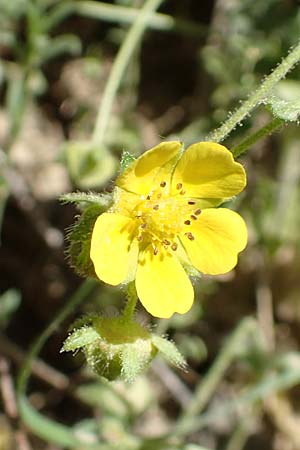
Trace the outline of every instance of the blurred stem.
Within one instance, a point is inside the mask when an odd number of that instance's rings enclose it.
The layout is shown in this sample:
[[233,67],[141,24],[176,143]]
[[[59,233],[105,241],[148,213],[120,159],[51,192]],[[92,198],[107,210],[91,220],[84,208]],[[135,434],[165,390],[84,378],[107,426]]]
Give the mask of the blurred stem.
[[238,110],[234,113],[217,129],[209,134],[206,140],[208,141],[219,142],[223,141],[231,131],[235,129],[238,124],[259,104],[263,102],[263,101],[270,91],[281,79],[285,77],[290,70],[300,61],[300,42],[282,61],[265,80],[260,86],[242,105]]
[[270,135],[284,125],[285,121],[279,118],[274,118],[268,123],[264,126],[251,135],[246,137],[245,139],[236,146],[231,149],[231,151],[236,159],[244,153],[252,146],[261,139],[266,136]]
[[[74,11],[78,14],[90,18],[104,20],[111,22],[117,22],[123,24],[132,24],[136,19],[139,14],[139,10],[135,8],[92,1],[78,1],[73,6]],[[165,31],[180,31],[186,34],[201,37],[207,32],[207,27],[189,21],[177,19],[169,15],[160,13],[152,13],[148,22],[149,27],[156,30]]]
[[250,418],[246,417],[239,423],[234,431],[231,436],[224,450],[242,450],[244,447],[248,439],[250,433],[249,426],[247,426],[248,421],[249,423]]
[[242,320],[238,326],[234,331],[225,344],[221,352],[208,372],[204,377],[201,383],[197,386],[190,403],[182,415],[179,421],[179,427],[184,425],[189,418],[200,413],[203,409],[215,391],[219,383],[238,352],[244,339],[257,330],[257,324],[255,320],[251,318],[247,318]]
[[103,143],[104,137],[109,120],[115,96],[130,60],[133,53],[140,40],[142,35],[146,28],[148,21],[153,13],[160,5],[165,0],[147,0],[141,9],[134,23],[127,34],[125,39],[116,57],[108,80],[105,87],[101,103],[100,104],[97,116],[92,139],[95,145],[100,148]]
[[49,442],[64,446],[74,446],[80,444],[79,440],[76,438],[71,429],[44,417],[40,414],[31,406],[26,397],[26,390],[31,371],[32,365],[43,346],[52,333],[56,331],[59,326],[93,291],[97,285],[96,281],[88,278],[63,307],[58,313],[45,330],[40,335],[32,346],[25,362],[19,374],[17,385],[17,396],[20,414],[22,420],[36,435]]

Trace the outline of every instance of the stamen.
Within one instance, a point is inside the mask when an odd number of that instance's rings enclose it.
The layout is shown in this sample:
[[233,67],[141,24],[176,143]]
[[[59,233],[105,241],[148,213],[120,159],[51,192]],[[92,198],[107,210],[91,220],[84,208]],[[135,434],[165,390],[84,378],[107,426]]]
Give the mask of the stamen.
[[162,197],[162,193],[158,193],[157,195],[157,199],[160,199]]
[[144,236],[140,235],[138,237],[137,235],[137,240],[140,241],[142,241],[143,237]]
[[137,211],[136,218],[138,218],[142,217],[142,213],[139,211],[138,213]]
[[189,240],[194,240],[195,238],[191,232],[188,232],[184,234],[188,237]]
[[149,200],[151,199],[151,196],[149,195],[147,195],[146,199]]
[[159,205],[157,204],[153,206],[153,210],[158,210],[159,209]]
[[169,240],[165,239],[163,240],[163,244],[168,245],[172,244],[171,243]]
[[194,213],[196,214],[194,215],[200,215],[201,213],[201,209],[197,209]]
[[191,221],[190,220],[186,220],[184,223],[184,224],[189,225],[191,224]]
[[186,191],[182,189],[180,193],[180,195],[184,195],[186,192]]
[[158,248],[156,247],[154,247],[154,255],[157,255],[158,253]]
[[183,187],[182,183],[178,183],[176,186],[177,191],[178,190],[182,189],[182,185]]
[[147,227],[147,223],[142,223],[140,226],[140,228],[145,229]]
[[166,182],[164,181],[163,180],[160,184],[160,187],[165,187],[166,186]]
[[194,215],[189,216],[194,220],[197,220],[197,217]]
[[177,244],[175,243],[173,243],[171,247],[172,250],[175,251],[177,250]]
[[194,201],[188,201],[188,204],[190,205],[194,205],[197,203]]

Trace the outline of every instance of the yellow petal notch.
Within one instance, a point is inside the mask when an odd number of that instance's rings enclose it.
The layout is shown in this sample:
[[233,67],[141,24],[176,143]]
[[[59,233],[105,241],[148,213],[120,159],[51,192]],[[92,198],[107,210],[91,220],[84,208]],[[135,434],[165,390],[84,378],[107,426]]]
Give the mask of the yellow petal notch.
[[201,198],[228,198],[237,194],[243,190],[246,184],[246,175],[242,165],[234,161],[232,153],[225,147],[219,144],[210,142],[201,142],[192,145],[184,152],[175,169],[172,181],[172,192],[176,193],[176,186],[182,185],[186,196]]
[[154,188],[156,182],[164,181],[169,182],[171,177],[171,172],[170,164],[174,166],[177,157],[182,148],[182,143],[177,141],[171,141],[167,142],[164,142],[142,154],[133,164],[120,175],[116,181],[116,185],[128,191],[142,195],[146,195]]
[[154,316],[162,318],[168,318],[175,312],[182,314],[186,313],[192,306],[194,298],[194,293],[193,288],[189,279],[178,259],[171,254],[162,247],[157,248],[158,253],[154,254],[152,245],[149,245],[144,252],[140,254],[136,276],[136,286],[138,295],[143,305],[148,312]]

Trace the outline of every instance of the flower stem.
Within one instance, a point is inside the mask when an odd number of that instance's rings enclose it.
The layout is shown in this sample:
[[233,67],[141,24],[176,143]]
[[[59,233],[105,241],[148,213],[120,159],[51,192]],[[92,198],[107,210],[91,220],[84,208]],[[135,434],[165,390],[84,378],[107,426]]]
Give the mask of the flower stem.
[[226,137],[257,105],[261,103],[270,91],[300,60],[300,42],[298,44],[278,66],[265,80],[260,86],[242,105],[239,109],[228,118],[226,122],[221,125],[220,127],[209,134],[206,141],[219,142],[223,141]]
[[48,419],[36,411],[29,403],[26,397],[26,390],[31,371],[32,364],[34,360],[39,353],[46,341],[50,336],[76,307],[86,299],[90,295],[97,285],[96,281],[91,279],[87,279],[64,306],[37,339],[33,345],[19,374],[17,386],[17,396],[20,414],[22,420],[35,434],[48,442],[51,442],[57,445],[68,446],[68,447],[80,444],[72,430],[67,427]]
[[134,282],[132,282],[128,284],[127,293],[127,303],[124,309],[123,314],[123,318],[128,321],[132,319],[136,306],[138,299]]
[[285,121],[279,118],[274,118],[268,123],[264,126],[251,135],[246,137],[244,140],[234,147],[231,150],[235,158],[239,157],[249,149],[253,145],[258,141],[264,137],[270,135],[284,125]]
[[127,34],[125,39],[116,57],[108,80],[105,87],[101,103],[100,104],[97,116],[92,139],[99,148],[103,142],[106,129],[108,124],[113,103],[116,93],[123,77],[126,68],[134,51],[140,40],[142,35],[146,28],[149,20],[155,10],[159,7],[163,0],[147,0],[141,9],[135,21]]

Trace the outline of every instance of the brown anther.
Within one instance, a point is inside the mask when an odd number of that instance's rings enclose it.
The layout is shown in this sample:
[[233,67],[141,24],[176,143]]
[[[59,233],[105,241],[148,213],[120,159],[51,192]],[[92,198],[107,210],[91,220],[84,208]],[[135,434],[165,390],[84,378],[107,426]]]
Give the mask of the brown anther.
[[153,210],[158,210],[159,209],[159,205],[157,204],[153,206]]
[[189,216],[194,220],[197,220],[197,217],[194,215]]
[[171,243],[169,240],[165,239],[163,240],[163,244],[168,245],[172,244]]
[[155,247],[154,250],[153,254],[154,252],[154,255],[156,255],[158,254],[158,248]]
[[149,200],[151,199],[151,196],[149,195],[147,195],[146,199]]
[[190,225],[191,223],[191,221],[189,220],[187,220],[183,223],[186,225]]
[[186,191],[182,189],[180,193],[180,195],[184,195],[186,192]]
[[182,189],[182,185],[183,187],[182,183],[178,183],[176,186],[177,191],[178,190]]
[[140,241],[141,241],[143,237],[141,236],[143,235],[139,235],[138,237],[137,235],[137,240]]
[[191,205],[195,205],[196,202],[194,201],[188,201],[188,204]]
[[158,193],[157,195],[157,199],[160,199],[162,197],[162,193]]
[[177,250],[177,244],[175,243],[173,243],[171,247],[172,250],[175,251]]
[[166,186],[166,182],[164,181],[163,180],[160,184],[160,187],[165,187]]
[[188,237],[189,240],[194,240],[195,239],[192,233],[190,232],[188,232],[184,234]]
[[142,215],[142,213],[141,212],[137,212],[136,218],[140,218]]
[[142,223],[140,226],[140,228],[144,229],[148,226],[147,225],[146,223]]
[[194,213],[196,214],[194,215],[200,215],[201,213],[201,209],[197,209]]

